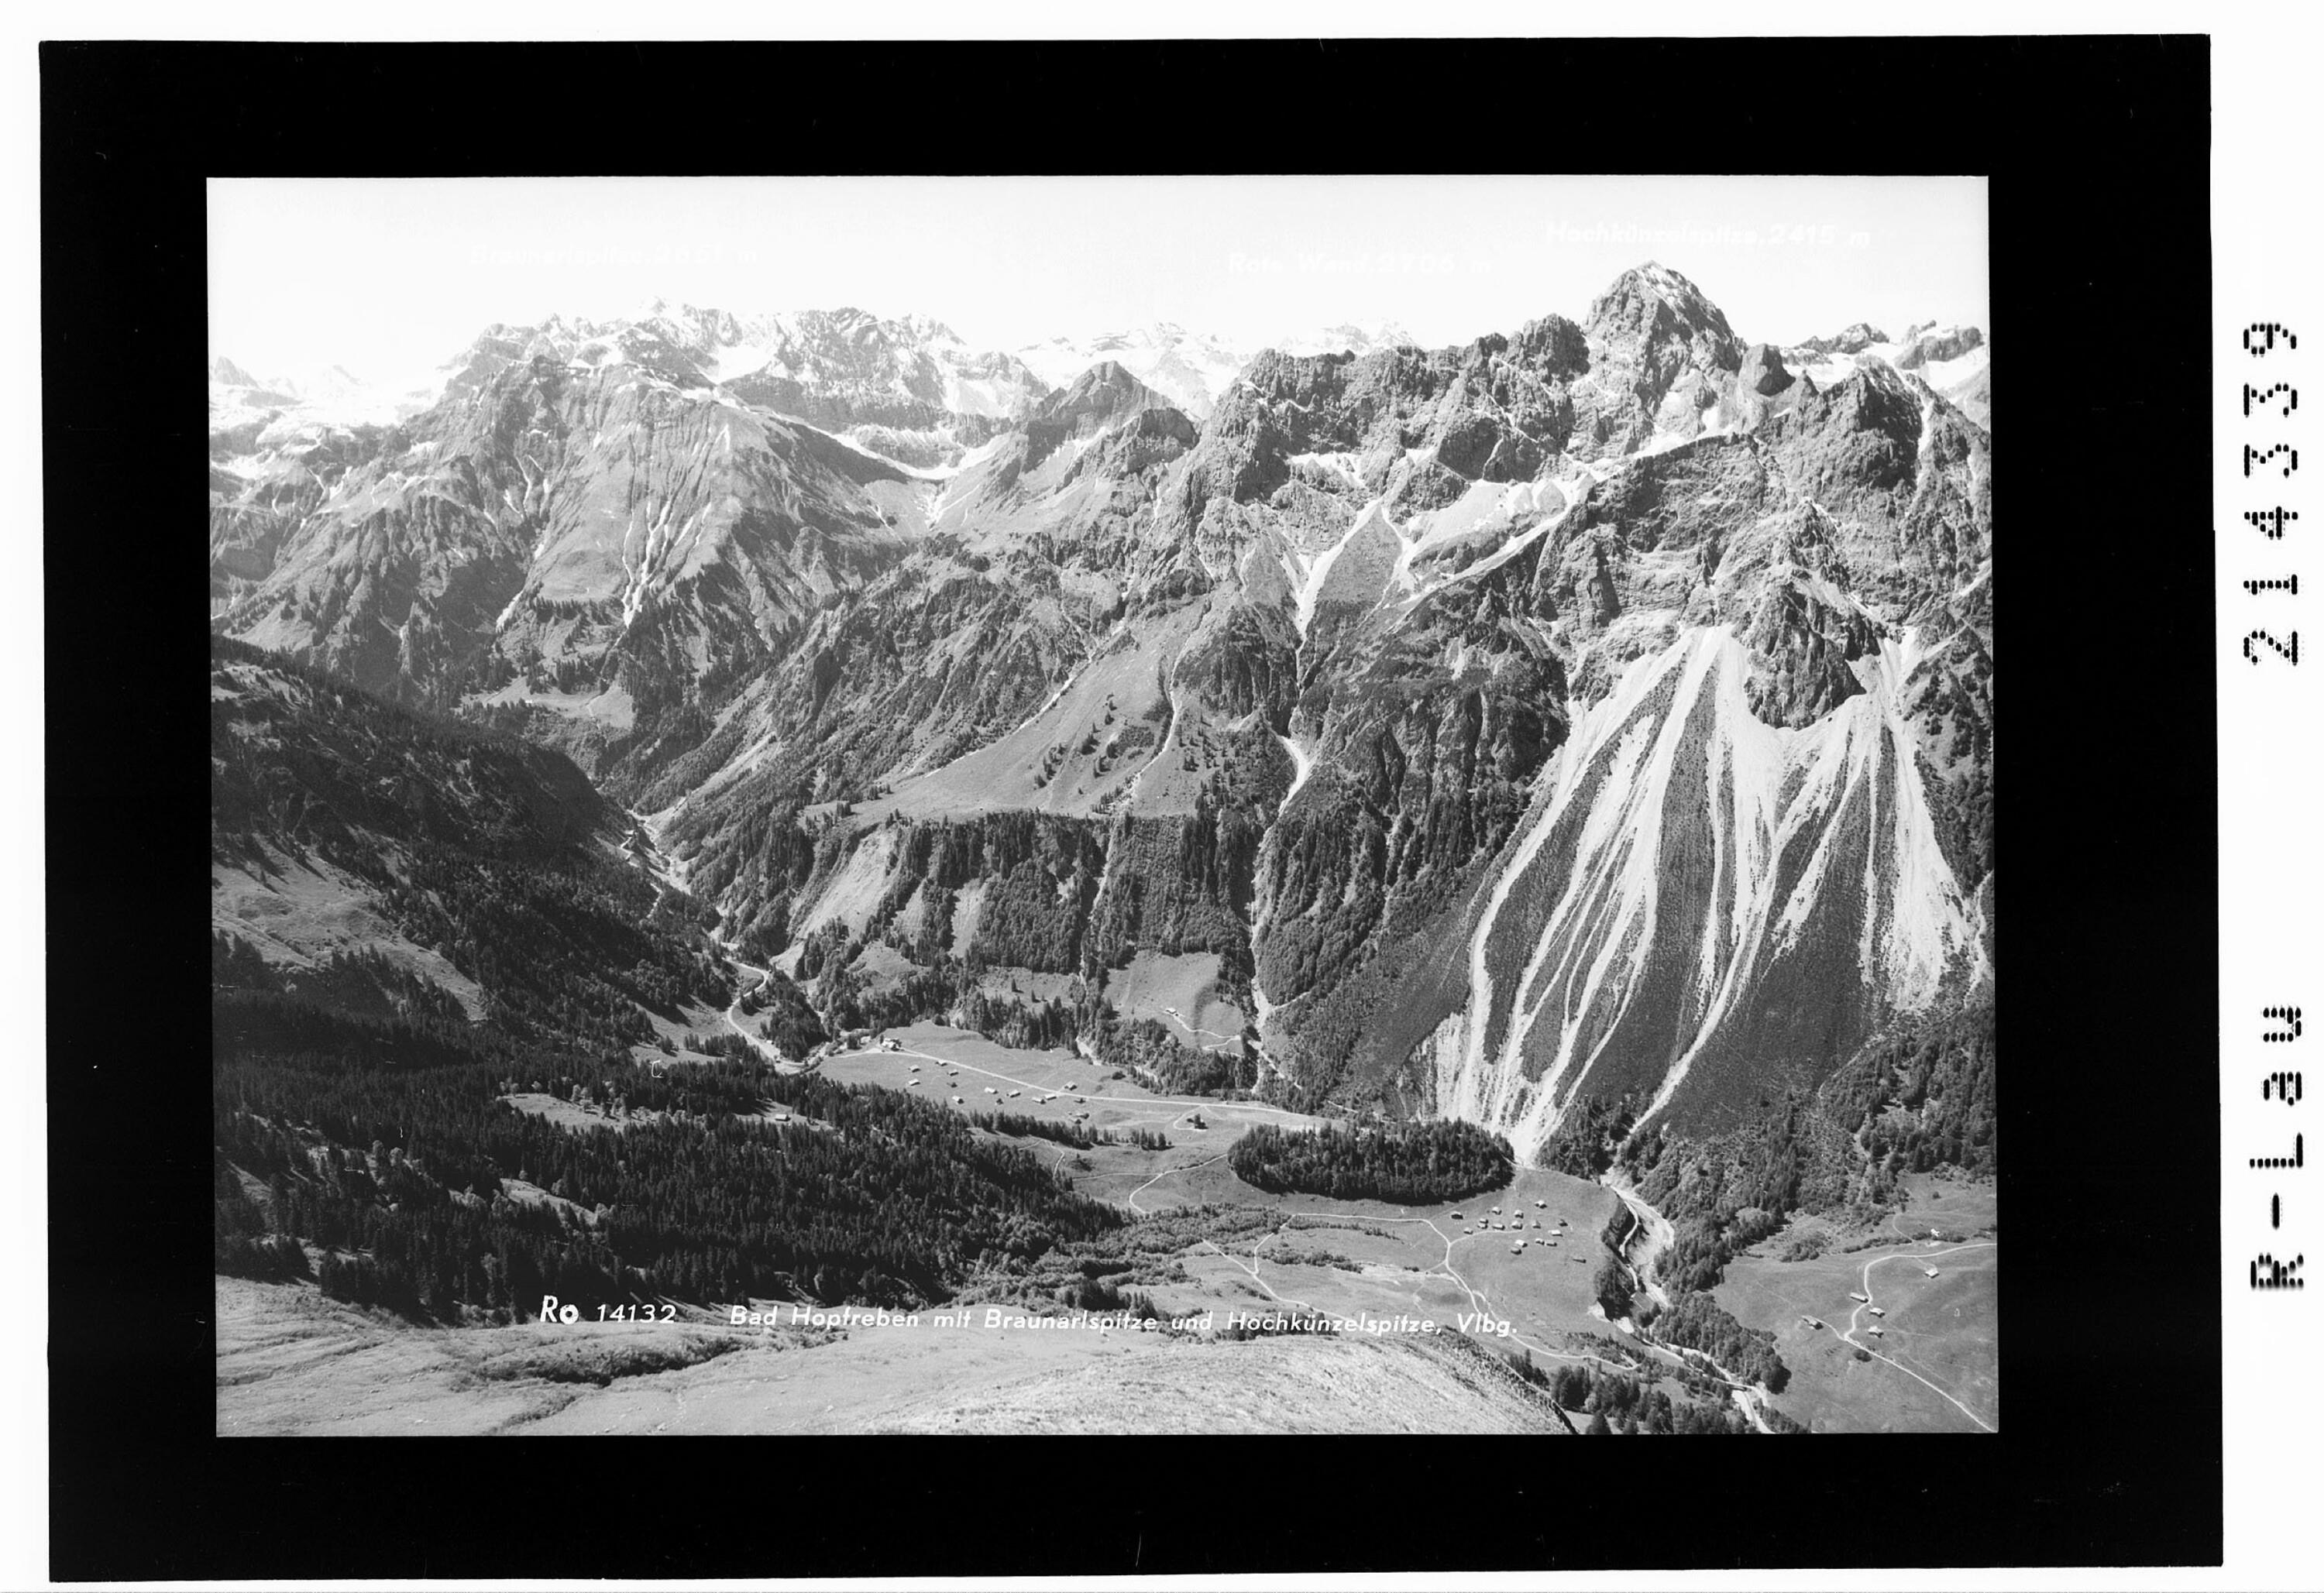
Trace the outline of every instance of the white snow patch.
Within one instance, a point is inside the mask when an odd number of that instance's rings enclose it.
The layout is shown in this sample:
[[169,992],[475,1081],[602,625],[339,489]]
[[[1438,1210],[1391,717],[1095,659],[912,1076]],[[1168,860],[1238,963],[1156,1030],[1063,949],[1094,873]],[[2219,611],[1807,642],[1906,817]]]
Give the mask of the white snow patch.
[[1333,546],[1305,565],[1300,572],[1295,600],[1296,623],[1298,631],[1304,640],[1330,571],[1347,546],[1373,516],[1377,515],[1394,530],[1394,522],[1386,516],[1381,498],[1373,498],[1351,522],[1348,529]]
[[1304,467],[1338,476],[1349,484],[1360,488],[1363,485],[1359,469],[1360,456],[1351,452],[1340,451],[1324,453],[1304,453],[1286,456],[1286,463],[1296,470]]
[[1292,737],[1278,735],[1278,740],[1293,760],[1295,767],[1295,778],[1278,807],[1278,818],[1285,812],[1313,773],[1314,758]]
[[1978,347],[1950,360],[1927,362],[1915,373],[1939,391],[1950,389],[1970,380],[1989,367],[1990,344],[1980,344]]

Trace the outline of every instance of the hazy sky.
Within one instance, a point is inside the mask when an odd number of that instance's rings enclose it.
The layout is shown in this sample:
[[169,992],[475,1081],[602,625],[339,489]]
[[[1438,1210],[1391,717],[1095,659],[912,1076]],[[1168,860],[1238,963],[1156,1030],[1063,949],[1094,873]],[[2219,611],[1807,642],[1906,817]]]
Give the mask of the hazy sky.
[[654,298],[747,313],[853,305],[883,316],[931,315],[982,349],[1169,320],[1249,346],[1343,321],[1395,320],[1424,345],[1444,345],[1554,312],[1578,319],[1619,271],[1654,258],[1695,280],[1746,339],[1788,343],[1864,319],[1896,336],[1914,320],[1972,323],[1988,329],[1986,186],[1982,178],[1210,178],[222,180],[209,183],[210,347],[265,376],[339,364],[372,381],[425,372],[463,349],[486,324],[626,313]]

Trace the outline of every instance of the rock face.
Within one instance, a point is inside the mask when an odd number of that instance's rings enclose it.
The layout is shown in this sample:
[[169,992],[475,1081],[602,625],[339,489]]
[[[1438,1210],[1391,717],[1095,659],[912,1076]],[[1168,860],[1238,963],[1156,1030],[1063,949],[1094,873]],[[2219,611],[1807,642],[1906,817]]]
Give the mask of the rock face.
[[1771,397],[1793,384],[1794,377],[1784,369],[1780,355],[1768,345],[1759,342],[1751,345],[1744,354],[1738,378],[1739,385],[1763,397]]
[[1908,340],[1908,345],[1895,358],[1894,364],[1901,371],[1914,371],[1932,362],[1954,361],[1984,345],[1984,337],[1978,327],[1965,327],[1936,331],[1923,328]]
[[325,424],[286,425],[257,419],[211,434],[209,539],[212,617],[223,615],[271,575],[284,542],[328,499],[348,470],[366,463],[376,451],[378,432],[366,428],[352,430]]
[[[263,493],[239,443],[213,473],[213,594],[226,629],[410,701],[461,709],[568,750],[609,795],[656,821],[737,944],[797,970],[816,1000],[1010,1012],[1028,1035],[1109,1006],[1127,1018],[1160,979],[1194,978],[1249,1022],[1250,1056],[1180,1025],[1169,1061],[1294,1103],[1461,1113],[1539,1145],[1583,1097],[1632,1092],[1674,1124],[1716,1124],[1782,1082],[1819,1080],[1896,1018],[1956,1005],[1991,984],[1991,437],[1862,325],[1794,362],[1739,337],[1692,282],[1651,264],[1622,275],[1578,323],[1554,315],[1458,346],[1258,355],[1199,420],[1119,361],[1040,392],[939,353],[934,323],[858,325],[849,356],[695,312],[601,328],[494,329],[470,352],[455,394],[420,417],[304,454]],[[813,383],[849,437],[778,411]]]

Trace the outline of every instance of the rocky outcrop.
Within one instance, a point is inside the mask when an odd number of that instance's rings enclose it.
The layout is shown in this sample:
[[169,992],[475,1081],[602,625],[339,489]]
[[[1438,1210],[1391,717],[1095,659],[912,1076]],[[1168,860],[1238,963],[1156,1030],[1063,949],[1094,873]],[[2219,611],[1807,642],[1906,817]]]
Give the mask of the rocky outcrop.
[[1810,338],[1796,346],[1794,353],[1811,357],[1855,355],[1876,345],[1886,345],[1891,341],[1885,333],[1863,321],[1850,325],[1836,336]]
[[1917,332],[1908,338],[1908,346],[1895,356],[1895,364],[1900,371],[1914,372],[1928,363],[1955,360],[1984,345],[1984,338],[1980,329],[1972,327],[1937,331]]
[[1821,719],[1865,689],[1852,665],[1877,649],[1879,631],[1869,616],[1820,581],[1790,576],[1764,585],[1752,610],[1738,629],[1738,638],[1751,653],[1751,669],[1745,684],[1745,698],[1756,718],[1768,724],[1798,730]]
[[1794,377],[1784,367],[1779,354],[1769,344],[1752,344],[1744,353],[1738,380],[1740,388],[1761,396],[1772,397],[1794,384]]

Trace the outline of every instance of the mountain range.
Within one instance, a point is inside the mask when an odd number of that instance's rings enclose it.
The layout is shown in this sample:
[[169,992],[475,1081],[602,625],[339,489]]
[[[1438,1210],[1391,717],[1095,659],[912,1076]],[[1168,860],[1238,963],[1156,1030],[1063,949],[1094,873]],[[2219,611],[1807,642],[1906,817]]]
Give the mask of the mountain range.
[[1652,263],[1625,272],[1586,308],[1429,351],[1384,326],[1248,354],[1174,327],[979,354],[936,321],[836,310],[753,318],[657,304],[634,318],[487,328],[430,386],[360,420],[329,382],[269,383],[220,357],[210,374],[212,628],[396,702],[567,756],[606,801],[631,811],[730,950],[788,973],[835,1021],[945,977],[1028,1022],[1070,1011],[1084,1048],[1111,1046],[1160,969],[1207,980],[1236,1044],[1140,1053],[1173,1078],[1200,1072],[1298,1109],[1470,1118],[1536,1152],[1600,1100],[1690,1131],[1716,1132],[1789,1089],[1812,1089],[1872,1042],[1990,997],[1993,968],[1990,347],[1978,328],[1862,325],[1790,346],[1748,341],[1684,275]]

